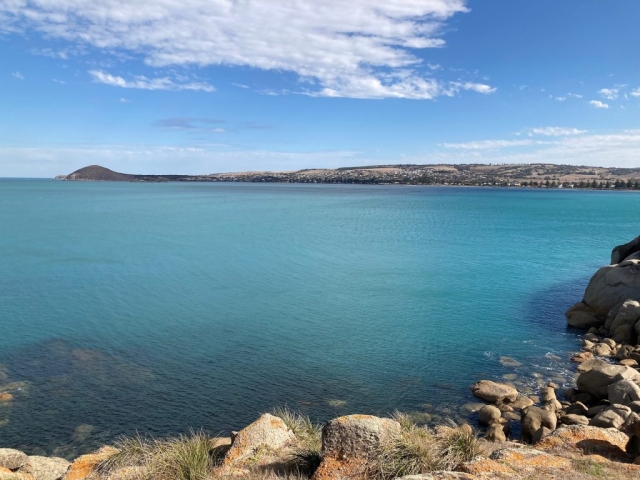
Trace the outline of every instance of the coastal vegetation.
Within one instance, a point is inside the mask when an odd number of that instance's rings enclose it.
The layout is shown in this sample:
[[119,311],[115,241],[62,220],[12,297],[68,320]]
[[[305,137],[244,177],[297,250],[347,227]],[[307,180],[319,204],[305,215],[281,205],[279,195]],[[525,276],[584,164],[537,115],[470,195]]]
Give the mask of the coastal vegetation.
[[609,168],[543,164],[517,164],[495,165],[468,164],[466,165],[391,165],[352,167],[333,169],[310,169],[291,172],[251,172],[192,175],[135,175],[118,173],[96,165],[85,167],[70,174],[56,177],[61,180],[82,181],[183,182],[224,182],[369,184],[516,187],[525,188],[566,189],[617,190],[640,190],[640,168]]

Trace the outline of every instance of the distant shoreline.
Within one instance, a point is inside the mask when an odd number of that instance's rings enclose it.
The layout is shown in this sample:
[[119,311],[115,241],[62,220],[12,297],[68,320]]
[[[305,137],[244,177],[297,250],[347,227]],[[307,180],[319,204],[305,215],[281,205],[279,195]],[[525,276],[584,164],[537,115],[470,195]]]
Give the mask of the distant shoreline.
[[211,183],[215,182],[234,183],[268,183],[374,185],[455,186],[476,187],[499,187],[545,189],[618,190],[640,190],[640,168],[632,169],[571,166],[567,165],[534,164],[530,165],[395,165],[313,170],[308,169],[291,172],[255,172],[223,173],[204,175],[148,175],[119,173],[97,165],[87,166],[68,175],[60,175],[54,178],[63,181],[122,181],[148,183],[181,182]]

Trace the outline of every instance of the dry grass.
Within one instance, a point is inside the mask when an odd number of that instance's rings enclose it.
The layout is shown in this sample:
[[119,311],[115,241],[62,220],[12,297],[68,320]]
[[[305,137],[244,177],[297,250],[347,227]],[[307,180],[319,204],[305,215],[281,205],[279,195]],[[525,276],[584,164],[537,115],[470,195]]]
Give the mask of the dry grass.
[[135,436],[120,439],[115,445],[119,452],[110,457],[99,465],[99,472],[108,473],[123,467],[140,467],[139,473],[140,479],[167,480],[203,480],[207,479],[218,460],[212,450],[209,438],[202,432],[192,432],[188,435],[182,435],[169,439],[154,439],[150,437]]
[[321,449],[322,445],[321,434],[321,426],[312,422],[308,416],[299,413],[286,406],[273,408],[272,414],[282,419],[285,423],[293,432],[299,442],[299,447],[294,450],[291,456],[291,467],[297,472],[297,475],[305,475],[309,477],[313,474],[320,464],[321,460]]
[[379,453],[376,457],[371,473],[374,478],[381,480],[388,480],[407,475],[415,475],[440,470],[451,470],[461,463],[470,460],[479,454],[480,446],[474,433],[470,428],[460,428],[453,426],[445,426],[432,430],[425,427],[418,427],[413,423],[408,415],[397,412],[392,417],[401,424],[401,434],[382,445]]

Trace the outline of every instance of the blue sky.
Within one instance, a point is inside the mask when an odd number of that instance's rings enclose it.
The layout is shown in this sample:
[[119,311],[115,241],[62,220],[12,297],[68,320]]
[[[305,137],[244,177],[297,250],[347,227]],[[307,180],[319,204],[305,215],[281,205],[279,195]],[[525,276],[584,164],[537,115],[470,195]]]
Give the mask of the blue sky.
[[640,4],[637,0],[580,0],[523,2],[510,0],[353,0],[346,2],[335,0],[137,0],[0,0],[0,111],[0,176],[53,176],[95,163],[120,171],[134,173],[203,173],[400,163],[522,163],[541,162],[640,167],[640,62],[638,57]]

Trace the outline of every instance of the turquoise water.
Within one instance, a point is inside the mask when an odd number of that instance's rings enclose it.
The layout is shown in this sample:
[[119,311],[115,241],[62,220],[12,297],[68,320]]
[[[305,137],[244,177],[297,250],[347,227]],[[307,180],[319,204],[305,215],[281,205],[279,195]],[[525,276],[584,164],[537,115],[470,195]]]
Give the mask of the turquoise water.
[[[608,261],[611,247],[639,235],[640,195],[632,193],[421,187],[249,184],[162,184],[57,182],[45,180],[0,180],[0,384],[11,382],[15,399],[0,406],[0,444],[33,452],[75,456],[119,435],[137,432],[167,435],[202,427],[213,434],[239,428],[275,405],[286,403],[320,421],[347,412],[383,414],[398,409],[460,419],[469,414],[459,406],[472,400],[467,387],[477,380],[516,373],[521,388],[534,387],[535,377],[570,376],[565,354],[578,346],[576,334],[565,329],[563,310],[579,299],[591,273]],[[510,356],[524,364],[517,368],[501,366],[499,356]]]

